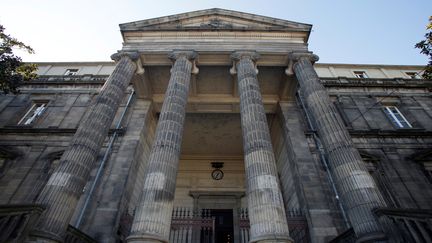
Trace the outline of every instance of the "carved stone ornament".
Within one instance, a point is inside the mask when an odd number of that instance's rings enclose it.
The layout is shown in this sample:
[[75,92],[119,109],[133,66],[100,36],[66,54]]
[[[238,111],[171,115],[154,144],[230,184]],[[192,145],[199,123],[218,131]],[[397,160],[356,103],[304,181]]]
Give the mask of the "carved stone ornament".
[[233,25],[229,23],[225,23],[218,19],[212,19],[207,23],[203,23],[199,26],[202,28],[222,29],[232,29],[233,27]]
[[175,50],[168,54],[168,58],[174,61],[179,58],[183,56],[187,58],[187,59],[191,61],[196,59],[198,56],[197,52],[196,52],[193,50]]
[[230,68],[230,73],[231,75],[235,75],[237,73],[236,66],[237,62],[242,59],[245,58],[251,59],[254,63],[255,67],[255,71],[257,75],[258,74],[257,63],[256,61],[260,58],[260,54],[255,51],[249,51],[245,50],[247,51],[236,51],[233,53],[230,56],[233,61],[233,65],[231,69]]
[[189,61],[191,61],[193,65],[192,68],[191,73],[193,74],[197,74],[199,73],[199,69],[196,65],[196,59],[198,58],[198,54],[196,51],[192,50],[175,50],[168,54],[168,58],[172,60],[174,63],[178,58],[182,57],[186,57]]
[[293,70],[293,66],[295,63],[296,62],[302,58],[306,58],[310,60],[313,64],[314,63],[319,60],[319,57],[311,52],[292,52],[288,54],[289,61],[288,66],[285,71],[286,75],[290,76],[294,74]]
[[119,60],[123,57],[128,57],[133,61],[134,61],[137,68],[135,73],[141,75],[145,72],[140,58],[140,54],[137,52],[130,52],[120,51],[111,55],[111,59],[115,61],[116,62],[121,61]]
[[132,61],[137,61],[135,60],[139,59],[140,55],[138,52],[130,52],[120,51],[111,55],[111,59],[117,62],[123,57],[125,56],[129,57]]

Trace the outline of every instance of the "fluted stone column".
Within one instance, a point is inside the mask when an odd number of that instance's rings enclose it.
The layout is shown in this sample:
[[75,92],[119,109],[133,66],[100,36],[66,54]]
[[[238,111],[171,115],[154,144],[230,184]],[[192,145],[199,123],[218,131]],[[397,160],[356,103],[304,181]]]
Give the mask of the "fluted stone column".
[[185,116],[185,112],[191,76],[191,72],[198,72],[193,62],[197,55],[194,51],[175,51],[169,55],[170,59],[175,60],[174,64],[171,70],[171,75],[157,126],[156,130],[155,139],[146,169],[144,182],[141,199],[137,207],[130,235],[127,240],[129,243],[134,242],[168,242],[169,238],[174,195],[175,191],[178,165],[179,161]]
[[58,167],[51,176],[37,199],[37,203],[47,207],[43,213],[32,236],[39,242],[62,242],[70,220],[75,210],[76,205],[85,185],[89,178],[90,172],[93,168],[97,157],[104,141],[108,133],[109,129],[119,105],[130,82],[132,77],[137,69],[137,65],[135,62],[139,57],[139,53],[123,53],[116,53],[111,57],[117,61],[115,69],[108,79],[89,109],[89,113],[85,120],[81,122],[68,148],[62,156]]
[[254,63],[258,57],[257,52],[235,52],[231,56],[235,63],[236,69],[231,70],[237,72],[240,101],[241,122],[243,137],[243,145],[244,149],[248,204],[250,224],[250,242],[292,242],[289,233],[279,180],[267,121],[257,77],[257,70]]
[[292,68],[296,76],[309,111],[315,122],[318,134],[326,151],[330,165],[331,171],[335,178],[335,182],[351,224],[358,238],[357,242],[364,242],[369,240],[376,241],[385,238],[382,228],[372,213],[372,208],[385,206],[385,203],[373,179],[367,170],[358,151],[355,147],[349,133],[323,85],[321,84],[317,74],[314,69],[311,61],[318,61],[318,56],[308,53],[291,53],[290,60],[294,63]]

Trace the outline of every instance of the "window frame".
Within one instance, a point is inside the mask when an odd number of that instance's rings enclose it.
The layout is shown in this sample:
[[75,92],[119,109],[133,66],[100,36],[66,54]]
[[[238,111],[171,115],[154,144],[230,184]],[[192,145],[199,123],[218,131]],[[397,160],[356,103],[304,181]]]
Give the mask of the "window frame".
[[80,68],[72,68],[70,69],[66,69],[65,73],[62,75],[67,76],[73,76],[78,75],[79,69]]
[[411,79],[420,79],[420,76],[418,72],[412,71],[406,71],[403,73]]
[[[389,119],[392,123],[394,125],[398,127],[396,128],[403,129],[408,129],[413,128],[413,127],[409,121],[406,118],[400,111],[397,107],[398,106],[391,105],[388,105],[384,106],[384,112]],[[395,112],[391,109],[393,109],[397,112]],[[408,126],[404,126],[405,123]],[[401,118],[400,120],[398,117],[398,116]]]
[[47,100],[35,100],[37,101],[32,101],[32,105],[30,107],[17,123],[18,126],[31,126],[35,124],[39,118],[44,115],[46,111],[48,106],[49,101]]
[[[352,71],[353,73],[355,78],[360,78],[364,79],[365,78],[369,78],[368,73],[367,75],[366,71],[362,70],[354,70]],[[364,77],[359,76],[361,75]]]

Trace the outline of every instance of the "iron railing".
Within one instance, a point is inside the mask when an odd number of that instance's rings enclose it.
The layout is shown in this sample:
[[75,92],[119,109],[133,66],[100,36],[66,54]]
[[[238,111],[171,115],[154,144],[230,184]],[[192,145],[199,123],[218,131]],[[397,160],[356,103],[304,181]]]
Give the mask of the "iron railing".
[[[213,243],[215,236],[215,221],[214,217],[211,217],[211,209],[203,209],[199,212],[195,212],[190,208],[176,208],[173,210],[170,236],[170,242],[183,243],[195,242],[208,243]],[[306,219],[300,210],[294,210],[292,211],[287,211],[288,219],[288,224],[291,238],[298,243],[308,243],[310,240]],[[246,243],[250,241],[249,233],[250,227],[248,211],[246,208],[240,208],[238,217],[239,223],[239,242]]]
[[340,234],[335,238],[328,242],[331,243],[349,243],[356,242],[357,237],[356,236],[354,231],[353,228],[349,228],[349,229],[345,231]]
[[70,225],[69,224],[66,234],[64,243],[97,243],[97,241],[92,238],[78,229]]
[[416,209],[385,208],[378,208],[374,210],[374,212],[380,221],[382,225],[385,225],[388,237],[389,237],[391,242],[410,242],[421,243],[432,242],[432,210]]
[[0,206],[0,242],[24,242],[32,228],[35,224],[44,209],[43,207],[38,205],[33,205],[21,204],[19,205],[4,205]]
[[201,210],[201,212],[195,212],[190,208],[174,208],[172,215],[172,220],[171,225],[170,238],[169,242],[184,243],[196,242],[207,243],[213,243],[215,235],[214,231],[215,229],[215,219],[210,214],[210,210],[206,209]]
[[[25,242],[28,237],[33,238],[30,234],[37,222],[44,209],[45,208],[39,205],[29,204],[18,204],[16,205],[0,205],[0,242],[15,243]],[[65,238],[64,243],[96,243],[96,241],[89,236],[77,229],[71,226],[69,226],[67,230]]]
[[[432,242],[432,210],[413,209],[391,208],[377,208],[373,210],[384,230],[386,234],[388,242],[397,243],[427,243]],[[350,228],[329,242],[330,243],[342,243],[355,242],[357,238],[354,231]]]

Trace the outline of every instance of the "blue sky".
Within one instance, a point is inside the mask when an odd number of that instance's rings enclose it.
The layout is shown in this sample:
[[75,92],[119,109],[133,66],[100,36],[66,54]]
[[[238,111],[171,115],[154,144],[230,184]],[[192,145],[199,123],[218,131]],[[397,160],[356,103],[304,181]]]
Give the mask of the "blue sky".
[[120,49],[122,42],[118,24],[128,22],[197,10],[217,7],[284,19],[313,25],[313,30],[309,40],[310,50],[319,55],[321,63],[395,64],[426,64],[428,58],[413,48],[414,44],[422,39],[429,16],[432,15],[432,0],[333,0],[322,1],[314,0],[229,0],[212,1],[208,0],[193,1],[189,0],[140,0],[76,0],[72,1],[50,0],[1,0],[0,24],[6,26],[6,32],[32,46],[37,51],[35,55],[20,54],[25,61],[108,61],[111,54]]

